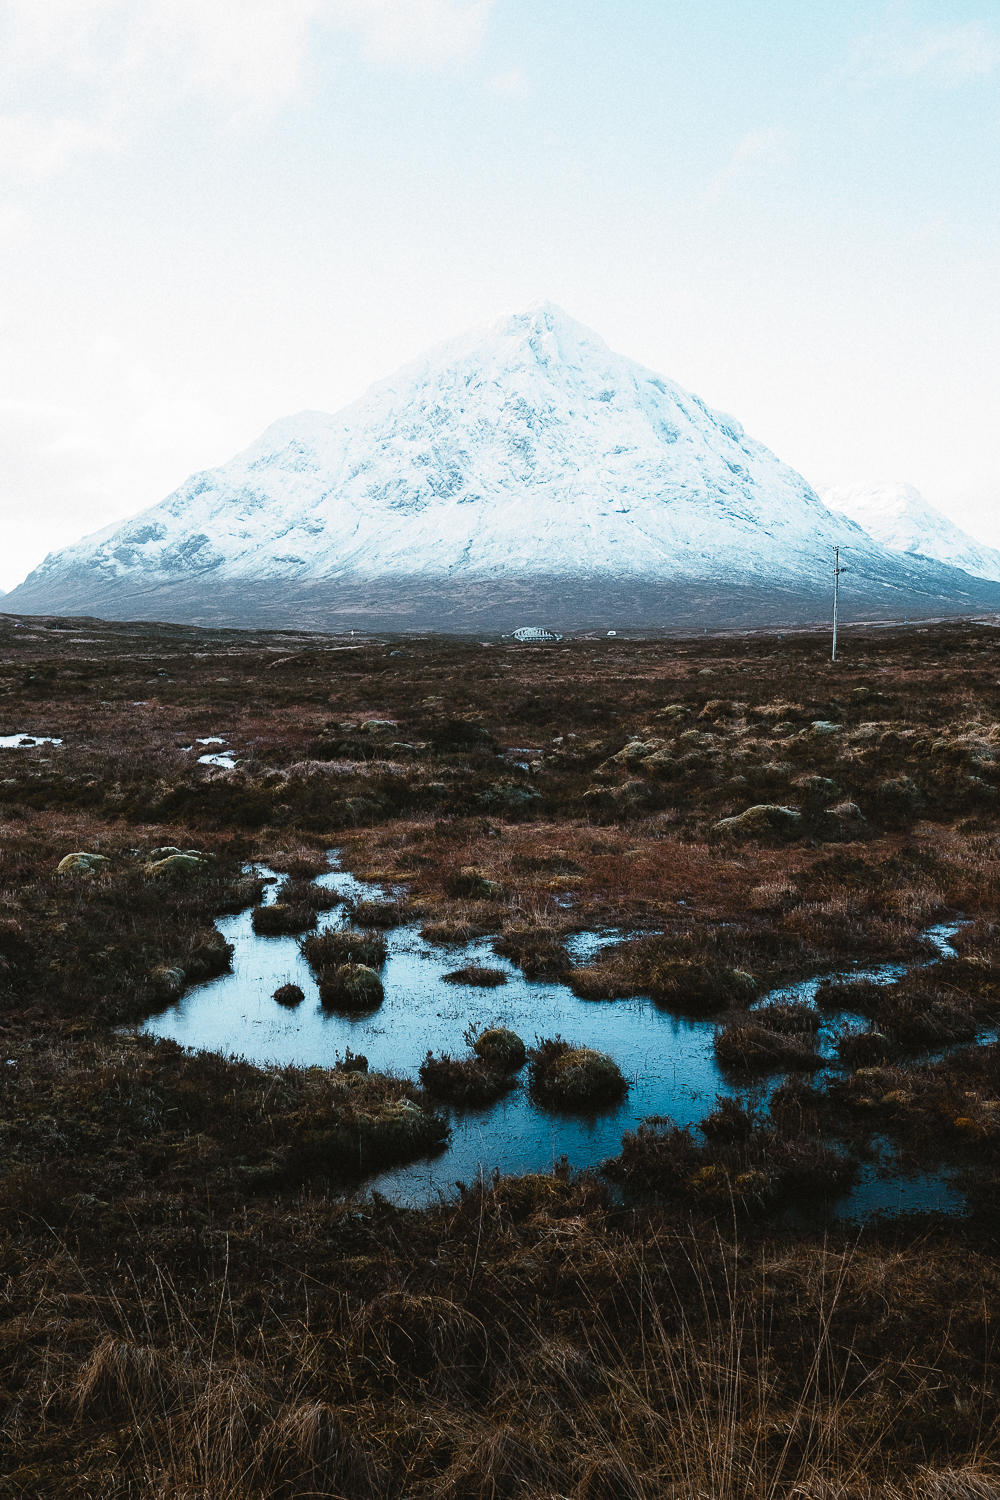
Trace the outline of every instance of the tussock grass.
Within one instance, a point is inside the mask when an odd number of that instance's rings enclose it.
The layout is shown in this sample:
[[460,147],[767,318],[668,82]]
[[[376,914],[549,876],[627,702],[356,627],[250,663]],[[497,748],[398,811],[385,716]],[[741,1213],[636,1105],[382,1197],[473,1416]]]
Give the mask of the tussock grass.
[[[0,1092],[7,1129],[0,1195],[2,1471],[13,1494],[240,1500],[314,1495],[597,1500],[712,1495],[728,1500],[981,1500],[997,1492],[995,1348],[984,1313],[1000,1296],[995,1247],[1000,1165],[1000,1049],[956,1040],[996,1015],[1000,885],[995,633],[965,623],[847,633],[843,661],[829,669],[809,635],[687,641],[566,641],[558,649],[519,652],[442,639],[329,653],[317,638],[88,622],[75,632],[0,620],[9,729],[62,735],[63,747],[4,754],[0,790]],[[574,976],[581,994],[653,993],[677,1011],[730,1013],[788,1043],[814,1035],[794,1018],[751,1010],[747,973],[761,990],[860,961],[914,965],[930,957],[918,936],[930,922],[965,915],[960,954],[887,988],[826,987],[825,997],[879,1028],[840,1038],[845,1065],[820,1084],[793,1077],[775,1091],[768,1118],[729,1103],[688,1134],[649,1122],[611,1163],[626,1204],[569,1171],[480,1183],[422,1213],[347,1194],[368,1172],[432,1152],[447,1130],[416,1086],[352,1069],[258,1069],[111,1032],[228,963],[212,919],[259,903],[261,884],[241,872],[254,859],[290,874],[284,902],[325,910],[312,883],[336,843],[344,866],[408,888],[433,942],[514,931],[520,962],[557,965],[565,931],[617,926],[638,936]],[[972,1211],[965,1223],[786,1233],[772,1226],[775,1210],[841,1192],[856,1159],[876,1137],[916,1166],[961,1168]],[[799,810],[789,841],[710,842],[712,825],[765,802]],[[214,858],[184,886],[142,874],[152,850],[197,848]],[[832,786],[865,817],[863,843],[844,825],[832,850],[819,810]],[[243,764],[233,772],[198,766],[182,745],[220,733]],[[54,873],[64,854],[87,849],[110,861],[89,878]],[[531,775],[498,763],[496,750],[538,746]],[[327,954],[326,967],[360,961],[354,951]]]
[[492,1063],[491,1059],[480,1056],[457,1058],[443,1052],[435,1057],[429,1050],[418,1071],[421,1084],[432,1096],[444,1099],[459,1107],[482,1106],[492,1102],[516,1085],[510,1072]]
[[304,937],[300,945],[301,951],[317,975],[342,964],[360,964],[377,970],[384,963],[387,952],[386,940],[382,934],[376,931],[336,929]]
[[548,927],[519,924],[511,924],[493,941],[494,952],[513,960],[528,978],[533,978],[563,975],[573,966],[558,931]]
[[811,1032],[790,1032],[783,1028],[777,1029],[757,1021],[755,1012],[751,1017],[741,1016],[718,1027],[713,1038],[713,1050],[720,1063],[732,1072],[808,1070],[823,1067],[823,1061],[817,1052],[815,1038]]
[[376,1009],[383,1003],[384,989],[378,973],[369,966],[354,961],[321,969],[319,977],[319,998],[324,1008],[349,1012],[358,1012]]
[[483,988],[495,988],[506,984],[507,977],[504,971],[498,969],[474,965],[470,965],[450,972],[442,976],[444,982],[455,984],[465,984]]
[[602,1052],[577,1046],[558,1036],[554,1038],[541,1039],[528,1051],[529,1067],[529,1085],[532,1095],[541,1102],[551,1107],[588,1110],[619,1102],[627,1093],[629,1085],[613,1058]]
[[317,918],[315,909],[310,906],[279,901],[269,905],[256,907],[253,912],[251,920],[254,932],[260,935],[298,935],[316,926]]
[[402,925],[409,917],[404,903],[363,900],[354,903],[350,910],[351,920],[359,927],[373,929],[390,929]]

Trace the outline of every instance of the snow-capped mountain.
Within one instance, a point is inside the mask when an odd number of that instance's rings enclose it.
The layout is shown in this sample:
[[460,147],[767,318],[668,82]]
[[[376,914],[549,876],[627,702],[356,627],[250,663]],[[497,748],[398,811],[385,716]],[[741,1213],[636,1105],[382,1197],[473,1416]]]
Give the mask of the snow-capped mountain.
[[820,488],[819,494],[829,509],[852,519],[882,546],[893,552],[933,559],[961,569],[974,576],[990,580],[1000,580],[1000,552],[977,541],[962,530],[926,500],[914,486],[904,482],[865,481],[845,485]]
[[310,411],[278,421],[245,451],[220,468],[193,476],[165,501],[48,558],[9,597],[15,608],[217,620],[227,599],[232,620],[296,618],[305,600],[330,610],[437,617],[428,602],[518,599],[523,607],[544,598],[589,598],[587,609],[604,608],[609,591],[653,589],[659,616],[669,611],[669,596],[708,590],[716,617],[725,591],[826,593],[833,544],[852,554],[864,577],[892,590],[909,587],[922,567],[889,555],[847,517],[831,513],[804,479],[728,418],[672,382],[610,350],[598,336],[550,303],[539,303],[435,348],[380,383],[335,416]]

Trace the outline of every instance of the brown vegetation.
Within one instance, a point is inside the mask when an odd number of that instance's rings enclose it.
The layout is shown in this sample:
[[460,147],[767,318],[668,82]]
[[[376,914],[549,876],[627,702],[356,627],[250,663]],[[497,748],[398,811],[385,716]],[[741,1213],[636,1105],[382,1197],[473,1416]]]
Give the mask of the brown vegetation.
[[[411,1497],[415,1500],[652,1500],[690,1495],[982,1500],[997,1493],[996,1205],[1000,1179],[1000,1046],[978,1039],[1000,1014],[1000,643],[992,629],[962,622],[905,631],[849,630],[836,668],[809,634],[682,641],[575,640],[537,649],[455,640],[366,641],[0,617],[0,732],[60,736],[64,744],[0,752],[0,1092],[5,1156],[0,1181],[0,1473],[11,1496]],[[604,1184],[568,1171],[483,1183],[419,1212],[350,1194],[371,1170],[430,1152],[448,1132],[425,1092],[347,1055],[335,1070],[263,1069],[118,1031],[230,963],[215,916],[296,910],[307,960],[326,987],[361,967],[378,983],[387,927],[410,917],[442,945],[486,936],[530,977],[564,980],[592,999],[645,994],[680,1014],[716,1015],[742,1067],[759,1047],[791,1073],[762,1115],[724,1100],[695,1132],[652,1121],[626,1137]],[[961,1171],[970,1209],[963,1222],[788,1229],[774,1213],[838,1195],[885,1140],[905,1166]],[[776,984],[885,963],[906,968],[895,985],[823,984],[816,1005],[858,1017],[838,1036],[839,1067],[812,1075],[816,1012],[753,1001]],[[403,898],[354,908],[351,927],[308,932],[336,898],[313,884],[336,845],[342,864]],[[521,1062],[486,1045],[490,1028],[467,1060],[431,1059],[436,1075],[510,1077]],[[614,928],[627,935],[574,969],[566,945],[577,931]],[[963,917],[958,958],[939,961],[920,936],[931,923]],[[218,734],[238,763],[234,771],[197,764],[196,740]],[[263,907],[252,859],[290,877],[276,905]],[[70,853],[94,857],[56,873]]]

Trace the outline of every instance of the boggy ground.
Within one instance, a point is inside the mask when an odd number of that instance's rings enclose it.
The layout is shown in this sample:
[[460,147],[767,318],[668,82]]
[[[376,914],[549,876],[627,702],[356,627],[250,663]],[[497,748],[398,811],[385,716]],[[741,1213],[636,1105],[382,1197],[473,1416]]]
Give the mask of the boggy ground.
[[[835,668],[811,635],[683,641],[575,640],[541,648],[442,639],[373,641],[0,617],[0,734],[57,735],[63,745],[0,751],[0,1079],[4,1152],[0,1190],[0,1470],[10,1495],[603,1497],[798,1494],[981,1496],[997,1494],[996,1191],[1000,1175],[1000,1052],[968,1040],[999,1013],[1000,639],[983,623],[851,633]],[[718,1015],[721,1038],[745,1036],[747,1006],[769,986],[860,961],[908,966],[891,991],[863,996],[834,1074],[789,1073],[765,1114],[718,1107],[696,1133],[654,1123],[628,1138],[606,1177],[549,1176],[486,1183],[419,1213],[353,1194],[369,1169],[434,1148],[447,1125],[419,1086],[357,1069],[261,1069],[135,1035],[126,1027],[230,961],[211,919],[260,899],[242,865],[257,857],[292,875],[299,903],[334,845],[349,869],[398,886],[396,902],[359,914],[366,928],[417,917],[433,941],[484,933],[530,974],[559,973],[594,1002],[641,991],[681,1013]],[[910,1165],[949,1164],[968,1178],[970,1210],[964,1221],[889,1222],[814,1235],[780,1217],[806,1194],[834,1192],[885,1141]],[[626,929],[628,942],[573,971],[564,937],[595,925]],[[958,959],[935,963],[919,935],[931,922],[965,918]],[[755,1025],[777,1039],[812,1035],[810,1019],[775,1010]],[[196,872],[150,869],[165,846],[205,854]],[[221,735],[235,769],[197,765],[196,740]],[[94,873],[57,873],[59,859],[78,849],[106,856]]]

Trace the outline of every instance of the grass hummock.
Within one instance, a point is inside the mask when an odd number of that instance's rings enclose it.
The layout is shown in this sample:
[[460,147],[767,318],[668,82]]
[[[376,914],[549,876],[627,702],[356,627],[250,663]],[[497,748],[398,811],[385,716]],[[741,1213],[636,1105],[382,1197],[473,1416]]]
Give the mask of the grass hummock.
[[444,1052],[435,1057],[429,1050],[419,1069],[420,1084],[433,1096],[444,1099],[459,1107],[483,1106],[493,1102],[516,1085],[510,1071],[490,1065],[489,1061],[477,1056],[456,1058]]
[[301,1003],[305,997],[304,991],[297,984],[289,983],[276,988],[272,998],[278,1003],[287,1007],[294,1007]]
[[305,937],[300,944],[301,951],[315,972],[319,974],[338,965],[354,963],[377,969],[384,963],[387,952],[386,940],[381,933],[368,930],[334,929]]
[[319,999],[324,1008],[351,1012],[376,1009],[384,1000],[384,991],[381,979],[375,970],[361,963],[347,963],[321,969],[319,979]]
[[315,909],[310,906],[302,904],[292,905],[280,900],[272,904],[259,906],[254,909],[251,919],[253,929],[256,934],[269,936],[296,935],[303,933],[316,926],[317,918]]
[[540,1040],[528,1051],[530,1092],[538,1101],[551,1107],[588,1110],[619,1102],[627,1093],[629,1085],[613,1058],[602,1052],[577,1046],[558,1036]]
[[460,969],[448,972],[442,976],[443,981],[452,984],[464,984],[476,987],[487,988],[497,987],[507,983],[507,976],[502,970],[474,965],[470,965]]
[[505,1027],[495,1026],[486,1029],[474,1037],[466,1038],[472,1041],[473,1051],[490,1066],[505,1072],[519,1071],[526,1061],[527,1053],[524,1042],[516,1033]]

